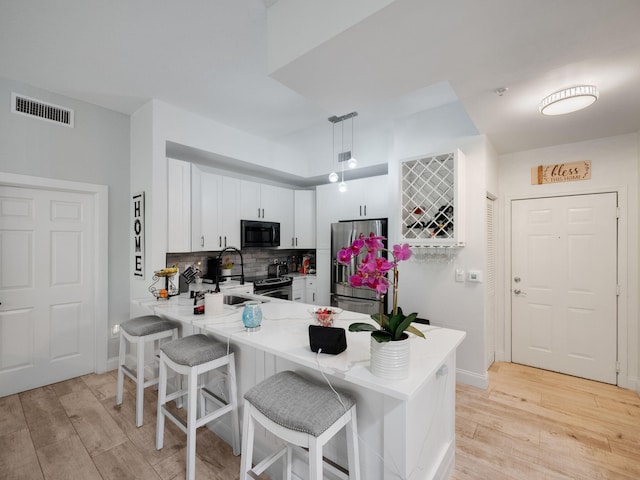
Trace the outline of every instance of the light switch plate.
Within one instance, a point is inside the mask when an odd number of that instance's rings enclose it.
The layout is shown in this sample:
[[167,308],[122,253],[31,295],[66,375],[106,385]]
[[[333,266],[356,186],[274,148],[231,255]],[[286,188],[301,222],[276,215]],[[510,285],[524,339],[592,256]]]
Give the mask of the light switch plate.
[[456,269],[455,272],[455,281],[458,282],[464,282],[465,280],[465,271],[461,269]]

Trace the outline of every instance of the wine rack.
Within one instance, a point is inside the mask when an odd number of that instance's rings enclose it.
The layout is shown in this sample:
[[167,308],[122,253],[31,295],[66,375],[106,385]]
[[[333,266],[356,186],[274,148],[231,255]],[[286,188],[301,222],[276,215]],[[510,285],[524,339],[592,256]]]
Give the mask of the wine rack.
[[459,247],[464,245],[464,208],[462,199],[463,161],[461,152],[455,152],[409,159],[401,162],[401,196],[402,240],[412,246],[445,248],[450,247]]

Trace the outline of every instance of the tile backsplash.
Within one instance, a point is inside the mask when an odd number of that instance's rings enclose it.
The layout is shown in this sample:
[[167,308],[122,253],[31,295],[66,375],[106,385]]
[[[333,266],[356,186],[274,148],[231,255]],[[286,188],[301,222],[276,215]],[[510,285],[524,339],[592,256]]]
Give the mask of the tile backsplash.
[[[267,277],[267,265],[275,261],[282,262],[291,263],[293,258],[300,259],[304,256],[310,256],[312,268],[315,266],[315,250],[286,249],[247,248],[242,251],[245,278],[251,279],[255,277]],[[177,265],[181,273],[189,266],[196,267],[204,274],[206,274],[207,263],[207,259],[213,257],[217,257],[220,251],[211,251],[209,252],[175,253],[167,253],[166,258],[166,266],[172,266]],[[234,264],[232,271],[232,275],[239,275],[241,270],[240,265],[240,257],[236,252],[230,251],[223,254],[223,259],[228,256]]]

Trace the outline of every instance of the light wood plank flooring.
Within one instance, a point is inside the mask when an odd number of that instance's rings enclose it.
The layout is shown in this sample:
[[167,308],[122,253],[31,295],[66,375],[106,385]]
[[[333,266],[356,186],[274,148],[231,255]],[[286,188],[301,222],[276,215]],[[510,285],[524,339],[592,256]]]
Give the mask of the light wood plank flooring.
[[640,479],[640,399],[635,392],[600,383],[509,363],[495,363],[490,370],[490,387],[486,391],[459,384],[457,388],[456,427],[456,467],[453,480],[484,479],[581,479]]
[[[636,393],[607,385],[507,363],[497,363],[490,370],[490,387],[486,391],[463,385],[457,387],[456,425],[457,441],[455,480],[546,479],[640,479],[640,400]],[[146,390],[144,427],[135,428],[134,384],[127,379],[122,408],[114,408],[116,379],[114,371],[103,375],[90,375],[0,399],[0,479],[62,479],[66,480],[117,479],[184,479],[185,435],[170,422],[166,422],[164,450],[155,451],[155,393],[153,389]],[[200,428],[197,441],[197,479],[232,480],[238,478],[239,458],[233,456],[230,447],[205,428]]]

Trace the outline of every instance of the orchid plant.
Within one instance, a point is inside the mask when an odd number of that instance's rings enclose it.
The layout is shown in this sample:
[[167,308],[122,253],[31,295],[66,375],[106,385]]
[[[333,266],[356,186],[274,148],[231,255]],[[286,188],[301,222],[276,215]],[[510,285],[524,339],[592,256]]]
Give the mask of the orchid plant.
[[[361,234],[351,245],[340,250],[337,256],[337,261],[342,264],[348,264],[353,260],[364,254],[364,258],[358,266],[356,273],[349,277],[349,284],[354,287],[365,287],[374,290],[378,299],[387,294],[389,287],[393,287],[393,305],[391,316],[385,315],[382,308],[383,302],[381,302],[381,312],[370,316],[378,323],[379,329],[368,323],[359,322],[349,325],[349,331],[371,331],[374,339],[380,343],[401,340],[407,337],[405,331],[424,338],[424,334],[419,330],[411,325],[417,316],[417,312],[405,316],[398,304],[398,283],[399,279],[398,262],[409,259],[412,255],[408,244],[400,245],[394,245],[392,250],[385,249],[383,242],[386,238],[372,233],[367,237]],[[378,253],[386,251],[392,255],[391,261]],[[394,280],[389,280],[388,275],[392,272]]]

